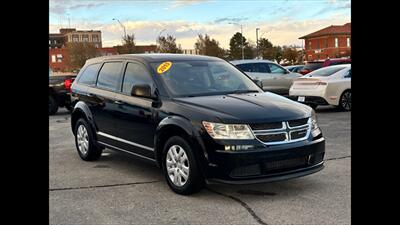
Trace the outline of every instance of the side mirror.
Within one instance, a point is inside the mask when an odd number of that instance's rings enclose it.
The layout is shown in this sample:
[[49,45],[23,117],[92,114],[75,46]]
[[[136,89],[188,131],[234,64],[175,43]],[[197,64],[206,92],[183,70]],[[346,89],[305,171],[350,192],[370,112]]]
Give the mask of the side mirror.
[[258,86],[262,89],[263,89],[263,85],[261,80],[254,80],[254,81],[257,85]]
[[141,84],[139,85],[134,85],[132,88],[131,92],[131,96],[141,97],[146,98],[155,99],[156,97],[151,93],[151,89],[150,85],[146,84]]

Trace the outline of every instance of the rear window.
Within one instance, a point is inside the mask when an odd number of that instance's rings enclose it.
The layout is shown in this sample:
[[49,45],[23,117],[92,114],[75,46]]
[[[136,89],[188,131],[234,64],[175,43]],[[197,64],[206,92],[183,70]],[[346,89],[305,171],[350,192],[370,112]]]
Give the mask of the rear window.
[[314,70],[321,68],[323,66],[323,62],[315,62],[311,63],[308,63],[305,65],[303,69]]
[[253,64],[254,63],[247,63],[243,64],[236,65],[236,67],[237,67],[244,72],[256,72],[254,67]]
[[80,77],[78,81],[78,83],[80,83],[88,85],[93,85],[96,83],[96,79],[98,71],[100,67],[100,64],[94,64],[87,66],[87,68],[83,72]]
[[329,76],[347,67],[343,66],[336,66],[334,67],[326,67],[313,71],[308,74],[307,75],[315,77],[322,76]]

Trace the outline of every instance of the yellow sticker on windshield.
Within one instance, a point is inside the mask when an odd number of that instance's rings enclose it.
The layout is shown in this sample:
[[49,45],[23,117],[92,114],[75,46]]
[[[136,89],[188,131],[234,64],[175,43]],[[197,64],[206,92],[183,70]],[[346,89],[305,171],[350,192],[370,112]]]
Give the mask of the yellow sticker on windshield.
[[164,62],[159,65],[157,69],[157,73],[161,74],[169,70],[172,65],[172,62],[166,61],[168,62]]

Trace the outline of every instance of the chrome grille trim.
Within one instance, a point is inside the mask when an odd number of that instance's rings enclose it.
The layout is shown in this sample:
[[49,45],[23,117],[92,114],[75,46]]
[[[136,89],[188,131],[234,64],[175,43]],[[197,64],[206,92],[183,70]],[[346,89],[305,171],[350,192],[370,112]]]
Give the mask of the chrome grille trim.
[[[282,122],[282,128],[277,129],[263,130],[256,130],[250,129],[256,139],[262,143],[266,145],[275,145],[291,143],[306,140],[309,136],[311,132],[311,117],[307,119],[307,124],[302,125],[298,126],[292,127],[289,126],[289,122],[287,121]],[[265,142],[261,140],[256,136],[260,135],[279,134],[280,134],[284,132],[286,136],[285,140],[272,142]],[[292,133],[298,131],[305,130],[307,129],[306,135],[304,137],[295,139],[291,139],[291,135]]]

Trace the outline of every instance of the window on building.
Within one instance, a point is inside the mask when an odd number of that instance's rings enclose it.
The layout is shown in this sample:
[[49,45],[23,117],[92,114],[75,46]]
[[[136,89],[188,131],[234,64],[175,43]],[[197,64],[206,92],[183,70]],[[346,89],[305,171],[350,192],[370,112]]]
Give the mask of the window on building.
[[62,62],[62,57],[63,59],[62,54],[57,54],[56,57],[57,62]]
[[97,48],[100,46],[97,44],[94,45],[96,49]]
[[120,73],[122,65],[122,62],[107,62],[109,63],[104,63],[103,67],[102,67],[98,76],[97,83],[97,87],[98,87],[113,91],[117,91],[120,83]]
[[82,42],[89,42],[89,35],[85,34],[83,34],[82,37]]
[[51,44],[51,40],[49,40],[49,44]]
[[96,34],[92,34],[92,42],[99,42],[99,36]]
[[52,55],[51,58],[52,58],[52,62],[55,63],[56,61],[56,55]]
[[347,41],[347,47],[350,47],[350,38],[348,36]]
[[338,42],[338,38],[335,38],[335,48],[338,48],[339,46]]
[[72,37],[72,42],[79,42],[79,35],[75,34],[73,34]]

